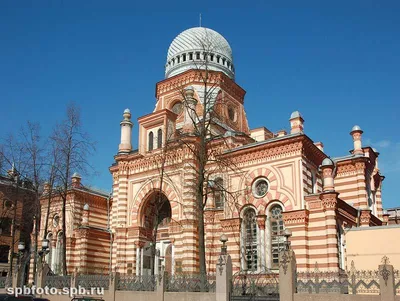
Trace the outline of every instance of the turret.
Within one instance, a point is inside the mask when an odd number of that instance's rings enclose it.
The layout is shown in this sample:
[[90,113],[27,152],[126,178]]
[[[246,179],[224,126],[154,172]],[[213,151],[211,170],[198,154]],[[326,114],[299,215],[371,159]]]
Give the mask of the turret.
[[334,189],[334,173],[333,175],[334,168],[334,162],[329,158],[325,158],[322,163],[320,167],[322,171],[323,183],[323,192],[333,191]]
[[362,154],[363,154],[362,145],[362,136],[363,132],[359,126],[357,125],[355,125],[350,133],[350,134],[353,138],[354,146],[353,154],[357,155]]
[[291,130],[290,132],[291,134],[298,133],[302,133],[304,128],[304,120],[301,115],[299,111],[296,111],[291,114],[290,121]]
[[121,130],[121,142],[119,145],[119,153],[129,153],[132,149],[132,145],[131,140],[133,123],[131,121],[131,114],[129,109],[125,109],[123,116],[124,119],[120,122]]

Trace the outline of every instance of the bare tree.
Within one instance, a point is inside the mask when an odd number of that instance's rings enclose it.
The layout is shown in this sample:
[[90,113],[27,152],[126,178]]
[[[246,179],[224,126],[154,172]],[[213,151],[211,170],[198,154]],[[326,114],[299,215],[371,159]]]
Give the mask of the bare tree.
[[222,81],[221,77],[211,70],[210,60],[214,53],[214,44],[206,33],[205,37],[198,39],[198,43],[201,47],[202,60],[194,60],[192,61],[195,66],[196,78],[199,83],[200,81],[201,89],[197,88],[200,106],[194,98],[194,87],[187,87],[180,90],[186,116],[191,122],[178,133],[176,141],[191,154],[194,159],[190,166],[195,172],[196,176],[192,188],[195,192],[196,213],[194,213],[198,222],[198,240],[200,275],[205,278],[207,269],[206,264],[205,219],[204,215],[210,196],[223,195],[232,202],[237,202],[236,192],[225,186],[221,183],[215,182],[215,176],[230,173],[240,172],[239,168],[235,165],[233,161],[224,155],[224,151],[232,147],[228,141],[226,133],[229,131],[221,125],[223,118],[219,112],[226,110],[218,110],[217,107],[227,105],[222,99],[218,99],[218,95]]
[[73,102],[67,106],[66,119],[55,127],[51,138],[55,143],[59,156],[58,163],[55,167],[56,171],[58,185],[56,190],[60,197],[62,202],[61,208],[62,214],[62,272],[65,276],[67,273],[66,258],[66,217],[67,198],[70,187],[70,179],[73,171],[79,171],[84,174],[93,169],[88,160],[88,158],[95,150],[95,144],[83,129],[80,113],[80,109]]

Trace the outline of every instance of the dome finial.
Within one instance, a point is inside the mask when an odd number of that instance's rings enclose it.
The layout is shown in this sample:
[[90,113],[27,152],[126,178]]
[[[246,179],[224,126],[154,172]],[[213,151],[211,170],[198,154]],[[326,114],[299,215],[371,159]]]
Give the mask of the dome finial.
[[202,27],[202,16],[200,12],[199,17],[199,27]]

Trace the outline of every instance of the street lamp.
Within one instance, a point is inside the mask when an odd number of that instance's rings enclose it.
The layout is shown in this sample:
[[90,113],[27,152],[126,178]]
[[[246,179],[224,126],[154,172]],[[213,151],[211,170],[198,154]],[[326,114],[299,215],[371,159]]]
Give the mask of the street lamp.
[[290,249],[290,243],[289,239],[292,235],[292,233],[290,229],[286,228],[284,231],[283,235],[285,238],[285,249],[288,250]]
[[49,241],[48,239],[44,239],[42,242],[42,249],[43,251],[47,251],[49,248]]
[[222,243],[223,244],[221,248],[221,253],[222,255],[226,255],[227,253],[227,249],[226,242],[228,241],[228,237],[224,234],[222,234],[220,238],[220,240]]
[[21,241],[18,243],[18,250],[19,252],[23,252],[25,249],[25,243]]

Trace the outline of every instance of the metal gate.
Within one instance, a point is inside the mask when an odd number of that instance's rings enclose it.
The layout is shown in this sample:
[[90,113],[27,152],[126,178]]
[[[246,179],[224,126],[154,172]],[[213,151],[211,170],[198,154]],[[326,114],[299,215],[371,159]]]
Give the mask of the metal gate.
[[231,301],[279,301],[279,275],[275,273],[257,272],[239,272],[234,274],[232,278],[231,293]]

